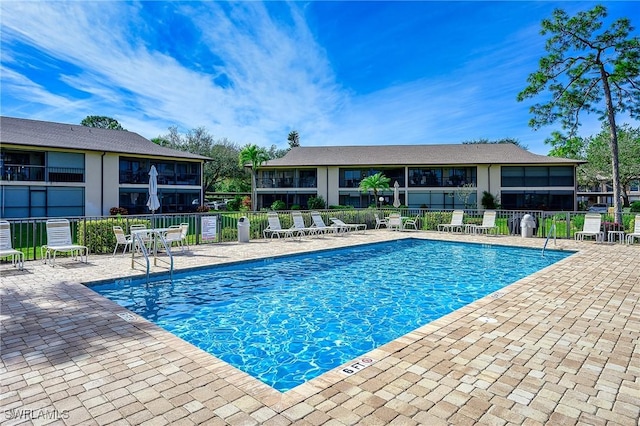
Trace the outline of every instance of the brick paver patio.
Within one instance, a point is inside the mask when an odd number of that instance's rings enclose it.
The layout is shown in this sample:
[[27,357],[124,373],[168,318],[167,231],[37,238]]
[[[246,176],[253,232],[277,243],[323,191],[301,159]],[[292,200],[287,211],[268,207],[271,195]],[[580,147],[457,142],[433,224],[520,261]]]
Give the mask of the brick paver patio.
[[[85,287],[83,282],[142,274],[141,268],[130,269],[130,257],[90,256],[88,265],[62,257],[55,268],[30,260],[22,272],[6,264],[1,265],[2,337],[0,373],[2,424],[143,425],[345,425],[638,425],[640,404],[640,247],[559,240],[554,248],[577,249],[578,253],[367,354],[377,362],[348,377],[336,369],[283,394],[273,389],[139,317],[118,316],[128,312]],[[341,237],[310,238],[300,241],[257,241],[192,247],[190,253],[175,256],[176,268],[182,268],[407,237],[473,241],[485,243],[542,247],[544,240],[415,232],[400,233],[381,230]]]

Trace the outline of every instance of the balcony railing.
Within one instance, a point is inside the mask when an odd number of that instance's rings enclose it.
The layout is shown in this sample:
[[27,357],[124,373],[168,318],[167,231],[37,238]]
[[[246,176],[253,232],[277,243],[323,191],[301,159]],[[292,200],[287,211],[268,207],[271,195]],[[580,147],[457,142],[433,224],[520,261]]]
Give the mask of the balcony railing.
[[424,176],[410,177],[409,180],[409,187],[457,187],[471,184],[476,187],[476,183],[475,179],[462,177],[458,176],[447,177],[443,177],[431,176],[428,175]]
[[81,168],[51,167],[27,165],[6,165],[2,171],[2,181],[9,181],[58,182],[85,182],[85,170]]
[[[165,174],[163,173],[158,175],[157,180],[159,185],[188,185],[195,186],[200,185],[200,178],[199,174],[188,173],[174,174]],[[126,171],[120,171],[119,178],[119,182],[122,184],[147,184],[149,180],[149,176],[148,171],[140,171],[136,172]]]
[[314,178],[261,178],[257,179],[256,184],[257,188],[317,188],[317,179],[313,177]]

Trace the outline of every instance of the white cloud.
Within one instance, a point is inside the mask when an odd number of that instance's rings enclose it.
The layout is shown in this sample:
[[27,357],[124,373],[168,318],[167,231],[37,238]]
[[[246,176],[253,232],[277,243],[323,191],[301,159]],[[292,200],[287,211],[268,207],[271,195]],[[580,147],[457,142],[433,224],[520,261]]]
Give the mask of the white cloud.
[[[453,143],[475,139],[517,138],[534,152],[546,153],[549,149],[541,143],[552,129],[533,132],[527,125],[529,104],[516,102],[515,95],[525,87],[528,74],[534,71],[542,41],[536,34],[539,26],[523,26],[517,34],[507,34],[498,45],[484,47],[462,62],[458,71],[444,77],[413,81],[366,94],[355,94],[338,84],[324,49],[318,45],[304,18],[304,4],[245,2],[236,3],[204,2],[161,3],[163,7],[153,17],[156,21],[145,21],[145,3],[103,2],[2,2],[2,97],[12,102],[3,106],[3,114],[77,123],[87,115],[106,115],[116,118],[126,128],[150,138],[166,133],[170,125],[184,132],[203,125],[216,138],[225,137],[234,142],[285,146],[288,131],[297,129],[303,145]],[[160,30],[173,36],[162,45],[153,44]],[[197,39],[181,45],[183,30],[197,35]],[[25,67],[35,48],[44,56]],[[44,66],[48,81],[33,71]]]

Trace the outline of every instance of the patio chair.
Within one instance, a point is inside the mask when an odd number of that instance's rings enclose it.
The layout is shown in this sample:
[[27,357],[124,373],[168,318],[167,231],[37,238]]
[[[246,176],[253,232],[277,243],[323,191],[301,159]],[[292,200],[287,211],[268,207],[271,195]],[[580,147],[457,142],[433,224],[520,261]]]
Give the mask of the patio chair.
[[437,224],[438,231],[458,232],[462,232],[464,225],[463,223],[464,211],[460,210],[456,210],[452,212],[451,222],[447,224]]
[[420,218],[420,217],[419,213],[415,218],[405,220],[403,224],[403,229],[407,229],[408,227],[412,227],[415,229],[413,230],[418,230],[418,222]]
[[374,214],[374,215],[376,223],[375,228],[376,229],[380,229],[382,226],[387,227],[388,227],[388,220],[385,218],[381,219],[377,213]]
[[334,217],[329,218],[333,224],[337,227],[342,229],[344,231],[349,232],[354,231],[354,232],[358,231],[362,231],[362,233],[365,233],[367,226],[366,224],[360,224],[346,223],[339,219]]
[[268,234],[272,240],[275,237],[279,238],[283,237],[285,238],[297,236],[300,239],[303,234],[305,233],[292,227],[287,229],[282,228],[279,217],[277,212],[268,212],[267,215],[268,223],[268,227],[263,230],[263,237],[266,238]]
[[80,258],[81,262],[84,254],[84,263],[88,263],[88,247],[73,243],[72,239],[70,222],[66,219],[50,219],[46,221],[47,240],[47,244],[41,247],[41,255],[45,263],[50,259],[50,265],[55,267],[56,253],[61,252],[70,253],[74,259]]
[[131,235],[125,235],[124,231],[121,226],[113,226],[113,231],[115,235],[116,239],[116,244],[113,253],[114,257],[119,246],[124,245],[122,254],[124,255],[126,253],[127,249],[131,249],[132,244],[133,240]]
[[23,270],[24,264],[24,255],[22,251],[17,250],[12,247],[12,241],[10,225],[8,221],[4,220],[0,220],[0,258],[11,257],[13,267],[17,266],[19,270]]
[[291,215],[293,220],[293,228],[300,231],[306,235],[316,235],[320,232],[316,227],[308,227],[305,225],[304,218],[300,211],[292,211]]
[[182,229],[181,225],[172,225],[164,232],[163,237],[169,249],[175,245],[180,247],[182,252],[184,252],[184,247],[182,241]]
[[139,238],[140,238],[147,249],[151,248],[153,241],[152,235],[147,228],[146,224],[132,224],[129,228],[130,234],[132,238],[134,248],[136,245],[137,241],[133,234],[138,234]]
[[323,233],[333,233],[337,235],[340,234],[342,230],[339,227],[326,225],[321,215],[317,210],[310,212],[313,223],[311,227],[316,229],[318,233],[322,232]]
[[498,231],[498,227],[495,225],[497,212],[493,210],[486,210],[483,215],[483,220],[481,225],[467,225],[474,234],[481,234],[483,233],[488,234],[492,233],[497,235]]
[[188,251],[189,249],[188,237],[189,227],[189,223],[180,223],[181,231],[181,243],[183,247],[186,246]]
[[583,230],[575,232],[574,237],[575,241],[583,241],[585,236],[595,237],[596,242],[602,242],[604,239],[604,233],[601,229],[601,215],[596,213],[587,213],[584,217],[584,221]]
[[387,228],[390,230],[394,230],[398,231],[402,229],[402,219],[400,214],[398,213],[391,213],[387,218]]
[[633,232],[626,235],[626,243],[629,244],[633,244],[634,240],[634,239],[638,239],[640,242],[640,215],[636,215],[635,217],[634,224],[634,230]]

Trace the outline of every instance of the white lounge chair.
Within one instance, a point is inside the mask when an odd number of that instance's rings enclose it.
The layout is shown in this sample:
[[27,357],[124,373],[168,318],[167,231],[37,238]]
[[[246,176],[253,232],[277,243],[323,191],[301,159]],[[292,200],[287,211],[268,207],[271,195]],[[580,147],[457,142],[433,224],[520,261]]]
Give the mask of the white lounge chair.
[[591,237],[595,237],[596,242],[602,242],[604,239],[604,233],[601,229],[601,215],[596,213],[586,213],[584,219],[583,230],[575,232],[574,237],[575,241],[583,241],[585,236]]
[[490,210],[486,210],[483,215],[483,221],[481,225],[469,225],[470,229],[476,234],[480,234],[483,233],[488,234],[493,233],[497,235],[498,229],[495,223],[496,221],[496,211]]
[[326,225],[321,215],[318,211],[313,211],[310,213],[313,222],[312,227],[316,229],[318,233],[322,232],[323,233],[329,233],[340,234],[342,230],[339,227]]
[[17,266],[19,270],[23,270],[24,264],[24,255],[21,251],[14,249],[12,245],[12,241],[10,223],[4,220],[0,220],[0,258],[11,257],[13,267]]
[[304,217],[300,211],[292,211],[291,215],[293,220],[293,228],[300,231],[306,235],[315,235],[319,233],[319,230],[315,227],[307,227],[304,221]]
[[402,229],[402,222],[401,215],[398,213],[393,213],[388,216],[387,221],[387,228],[390,230],[394,230],[398,231]]
[[300,239],[304,233],[294,228],[290,228],[286,229],[282,228],[279,217],[277,212],[267,212],[268,223],[268,227],[263,230],[263,237],[266,238],[268,234],[272,240],[274,237],[281,238],[281,237],[285,238],[297,236]]
[[113,253],[114,257],[119,246],[124,245],[122,254],[124,255],[128,249],[132,249],[131,248],[133,240],[131,235],[126,235],[123,230],[121,226],[113,226],[113,231],[116,238],[116,244]]
[[88,247],[73,243],[71,233],[70,221],[66,219],[50,219],[46,221],[47,239],[47,244],[41,247],[41,254],[45,263],[50,259],[50,265],[55,267],[56,253],[61,252],[70,253],[74,259],[80,258],[81,262],[84,254],[84,263],[88,263]]
[[638,239],[640,242],[640,215],[636,215],[635,217],[634,226],[634,230],[633,232],[626,235],[626,243],[628,244],[632,244],[634,240],[634,239]]
[[357,231],[362,231],[364,234],[368,226],[365,224],[359,224],[345,223],[340,219],[333,217],[330,218],[332,224],[346,232]]
[[464,225],[463,223],[464,211],[460,210],[456,210],[452,212],[451,222],[448,224],[438,224],[438,231],[458,232],[462,232]]

